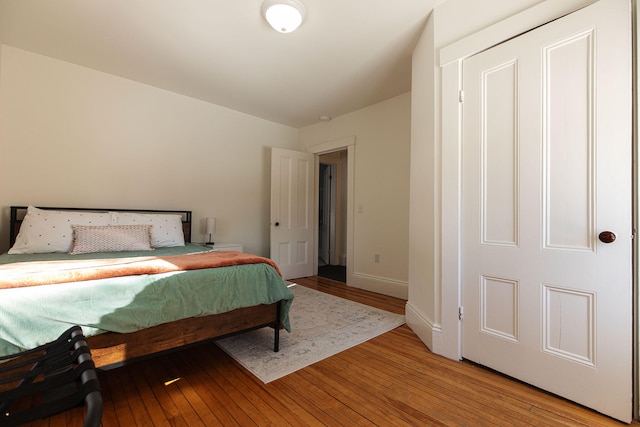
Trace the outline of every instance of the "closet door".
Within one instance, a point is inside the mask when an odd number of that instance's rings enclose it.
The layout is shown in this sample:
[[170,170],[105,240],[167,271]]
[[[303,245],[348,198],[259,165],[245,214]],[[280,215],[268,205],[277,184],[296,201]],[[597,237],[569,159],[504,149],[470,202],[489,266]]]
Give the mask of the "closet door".
[[463,357],[489,367],[629,423],[632,413],[632,226],[631,181],[631,41],[629,3],[623,0],[604,0],[470,58],[463,63],[463,183],[462,274],[465,317],[463,323]]

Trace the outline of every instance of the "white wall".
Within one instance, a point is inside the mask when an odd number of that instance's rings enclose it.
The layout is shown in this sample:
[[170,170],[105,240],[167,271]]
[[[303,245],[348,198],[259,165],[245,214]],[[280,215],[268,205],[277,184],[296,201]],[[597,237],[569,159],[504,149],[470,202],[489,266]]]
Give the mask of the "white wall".
[[[348,284],[357,287],[400,297],[407,298],[409,244],[408,240],[409,198],[409,170],[411,99],[410,92],[366,108],[335,118],[329,122],[324,122],[299,129],[299,148],[303,149],[355,135],[353,214],[353,257],[347,261],[353,274],[348,277]],[[380,254],[380,263],[374,263],[375,253]]]
[[424,32],[414,52],[412,89],[414,98],[412,106],[411,177],[411,207],[409,300],[407,306],[407,323],[434,352],[456,359],[460,355],[458,309],[460,303],[458,243],[459,235],[458,205],[459,147],[457,115],[458,77],[460,73],[459,59],[563,15],[574,9],[591,4],[595,0],[564,0],[560,2],[552,0],[514,0],[507,2],[500,0],[449,0],[434,8]]
[[414,331],[431,347],[432,331],[440,326],[435,322],[439,319],[439,288],[433,285],[438,282],[439,261],[435,257],[440,255],[435,243],[439,241],[440,222],[437,209],[439,196],[439,189],[436,184],[439,167],[435,150],[436,113],[434,101],[437,89],[435,82],[434,19],[431,14],[414,52],[412,63],[412,105],[410,189],[410,242],[409,265],[409,293],[407,311],[409,316],[417,317],[421,320],[413,322]]
[[297,130],[208,103],[153,87],[8,46],[2,44],[0,52],[0,242],[0,252],[8,248],[8,206],[26,204],[49,206],[168,209],[188,209],[194,212],[193,241],[204,241],[202,219],[208,216],[217,217],[217,232],[213,241],[232,241],[244,244],[246,250],[262,255],[269,254],[269,188],[270,146],[297,148]]

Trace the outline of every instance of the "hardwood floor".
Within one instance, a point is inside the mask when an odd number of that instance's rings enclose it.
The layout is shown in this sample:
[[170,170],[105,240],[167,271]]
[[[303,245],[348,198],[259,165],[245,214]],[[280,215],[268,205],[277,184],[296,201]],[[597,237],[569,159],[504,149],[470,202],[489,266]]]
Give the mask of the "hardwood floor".
[[[592,411],[467,362],[452,361],[431,353],[406,325],[268,384],[263,384],[212,343],[165,355],[100,374],[105,404],[103,426],[267,426],[337,425],[424,426],[525,426],[609,426],[624,425]],[[294,280],[298,284],[398,313],[404,313],[405,301],[348,287],[341,283],[317,277]],[[83,410],[79,408],[33,424],[40,426],[73,426],[82,424]]]

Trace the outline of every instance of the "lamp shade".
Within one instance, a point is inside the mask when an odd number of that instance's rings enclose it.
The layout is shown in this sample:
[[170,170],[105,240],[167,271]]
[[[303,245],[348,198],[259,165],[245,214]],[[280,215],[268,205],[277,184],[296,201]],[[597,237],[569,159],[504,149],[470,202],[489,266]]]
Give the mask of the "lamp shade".
[[209,234],[210,235],[215,234],[216,224],[216,218],[208,217],[206,219],[205,234]]
[[304,19],[306,14],[306,9],[300,1],[296,0],[265,0],[262,7],[262,13],[267,22],[277,31],[283,33],[289,33],[294,31],[300,26]]

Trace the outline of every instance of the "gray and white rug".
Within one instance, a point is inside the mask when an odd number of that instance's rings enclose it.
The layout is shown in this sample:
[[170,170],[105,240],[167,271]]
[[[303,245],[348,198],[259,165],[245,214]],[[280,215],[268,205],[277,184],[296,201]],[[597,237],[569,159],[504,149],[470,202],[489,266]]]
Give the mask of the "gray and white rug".
[[406,320],[403,316],[330,295],[292,283],[290,287],[295,296],[290,312],[292,332],[288,333],[283,330],[280,335],[280,352],[273,352],[273,329],[265,328],[217,341],[218,346],[265,383],[268,383],[328,357],[355,346],[404,324]]

